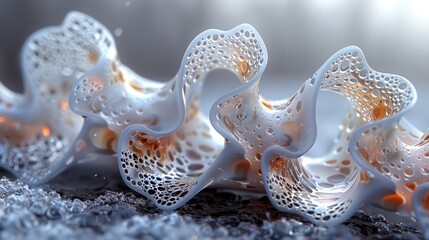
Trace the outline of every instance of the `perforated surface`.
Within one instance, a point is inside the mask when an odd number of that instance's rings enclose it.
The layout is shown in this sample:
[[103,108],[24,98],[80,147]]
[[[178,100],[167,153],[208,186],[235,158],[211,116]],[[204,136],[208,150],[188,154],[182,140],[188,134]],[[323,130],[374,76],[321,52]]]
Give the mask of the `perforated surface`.
[[33,34],[24,45],[21,56],[21,63],[24,80],[24,94],[17,94],[8,90],[5,86],[0,84],[0,165],[9,170],[26,182],[35,185],[45,182],[60,172],[67,164],[71,164],[77,156],[73,144],[82,126],[82,117],[72,112],[69,108],[68,95],[73,82],[96,63],[100,55],[112,44],[110,39],[103,34],[107,31],[98,22],[79,13],[71,13],[66,18],[62,26],[43,29]]
[[[375,203],[383,197],[390,195],[394,190],[393,183],[374,176],[376,169],[369,168],[369,172],[361,169],[374,163],[368,157],[382,152],[380,146],[385,139],[374,135],[370,142],[365,136],[360,141],[358,133],[372,131],[371,124],[387,119],[380,128],[387,132],[394,128],[394,122],[400,118],[399,113],[404,112],[414,103],[415,91],[411,84],[401,77],[389,74],[378,73],[369,67],[361,51],[355,47],[349,47],[336,53],[305,83],[303,92],[307,90],[317,94],[318,89],[331,91],[341,94],[352,103],[352,107],[340,128],[340,132],[330,153],[325,156],[317,158],[302,157],[298,158],[291,158],[288,153],[278,148],[273,148],[268,152],[264,161],[264,174],[271,200],[280,209],[292,211],[308,216],[315,222],[326,224],[333,222],[342,222],[368,201]],[[311,104],[312,98],[306,98],[302,105]],[[358,148],[348,148],[355,145],[356,138],[360,143]],[[383,205],[392,205],[394,201],[389,200]],[[306,112],[311,116],[315,112]],[[355,152],[354,156],[349,152]]]
[[[278,210],[297,213],[318,224],[329,225],[343,222],[368,202],[388,210],[416,216],[421,226],[427,228],[426,184],[429,171],[428,161],[429,137],[416,129],[402,117],[416,102],[416,91],[409,81],[399,76],[375,71],[370,68],[359,48],[352,46],[338,51],[290,97],[283,100],[271,101],[259,95],[259,84],[267,63],[267,51],[261,38],[254,28],[246,23],[228,31],[208,30],[197,36],[187,48],[178,72],[172,80],[164,84],[140,77],[121,63],[112,37],[108,30],[95,20],[81,13],[71,13],[66,18],[62,26],[44,29],[30,37],[23,49],[22,63],[26,87],[23,95],[15,94],[0,85],[0,153],[2,166],[29,183],[38,184],[50,179],[77,159],[101,157],[109,160],[116,151],[121,177],[130,188],[146,196],[158,207],[164,210],[174,210],[187,202],[207,186],[265,193]],[[320,89],[341,94],[352,106],[341,126],[331,151],[325,155],[316,158],[305,156],[316,140],[316,102]],[[199,109],[202,88],[207,75],[215,69],[225,69],[234,73],[241,85],[222,94],[211,108],[209,117],[204,116]]]

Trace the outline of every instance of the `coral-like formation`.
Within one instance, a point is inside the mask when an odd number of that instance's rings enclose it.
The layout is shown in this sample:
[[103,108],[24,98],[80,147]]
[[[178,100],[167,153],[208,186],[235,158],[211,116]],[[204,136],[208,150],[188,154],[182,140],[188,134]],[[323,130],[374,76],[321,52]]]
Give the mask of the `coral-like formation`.
[[[412,85],[405,79],[395,75],[379,73],[371,69],[366,62],[362,53],[357,47],[350,47],[339,51],[330,58],[303,86],[302,95],[307,90],[312,93],[311,97],[302,96],[298,93],[296,98],[302,99],[302,106],[310,105],[314,102],[319,90],[328,90],[344,95],[353,105],[340,128],[340,132],[330,153],[320,158],[312,158],[301,156],[303,152],[297,157],[284,149],[277,146],[270,147],[263,157],[263,176],[271,200],[279,209],[293,211],[309,217],[312,221],[322,224],[327,224],[344,221],[371,199],[373,203],[380,203],[386,208],[390,208],[395,211],[402,207],[403,202],[399,202],[400,195],[395,193],[393,182],[386,179],[390,174],[381,175],[385,165],[389,161],[397,161],[392,157],[407,152],[394,146],[386,147],[387,143],[397,143],[395,130],[399,119],[414,103],[416,94]],[[310,109],[307,116],[314,121],[314,109]],[[410,138],[411,134],[403,129],[402,135]],[[303,125],[303,129],[314,131],[311,127],[315,124],[308,126]],[[393,155],[387,159],[389,153]],[[396,164],[390,168],[397,168]]]
[[71,86],[82,74],[92,68],[99,58],[112,44],[109,33],[106,37],[107,30],[95,21],[81,14],[68,14],[62,26],[46,28],[35,33],[26,41],[22,50],[21,57],[22,74],[24,79],[24,94],[18,94],[10,91],[4,85],[0,84],[0,164],[24,181],[30,184],[37,185],[43,183],[52,178],[77,159],[87,158],[92,153],[84,152],[86,135],[77,136],[82,127],[83,118],[70,110],[68,98]]
[[[25,90],[23,95],[15,94],[0,84],[0,164],[25,182],[36,185],[47,181],[75,162],[96,157],[110,158],[117,152],[119,170],[124,181],[130,188],[146,196],[158,207],[165,210],[173,210],[183,205],[204,188],[211,187],[266,193],[274,206],[280,210],[297,213],[318,224],[329,225],[344,222],[368,202],[388,210],[416,216],[423,229],[427,229],[429,202],[427,182],[429,171],[429,133],[423,134],[401,117],[416,103],[416,91],[410,82],[399,76],[375,71],[369,67],[360,49],[353,46],[342,49],[329,58],[311,78],[306,81],[294,95],[283,100],[271,101],[259,95],[259,82],[267,64],[267,50],[259,34],[251,25],[243,24],[228,31],[208,30],[197,36],[187,48],[177,74],[172,80],[164,84],[140,77],[121,63],[111,34],[102,24],[84,14],[73,12],[67,16],[62,26],[44,29],[32,35],[23,48],[22,61]],[[316,101],[320,90],[331,91],[344,96],[352,105],[346,116],[332,150],[325,156],[314,158],[305,155],[316,141]],[[219,97],[206,117],[199,109],[199,102],[206,75],[217,69],[227,69],[235,74],[242,85]]]

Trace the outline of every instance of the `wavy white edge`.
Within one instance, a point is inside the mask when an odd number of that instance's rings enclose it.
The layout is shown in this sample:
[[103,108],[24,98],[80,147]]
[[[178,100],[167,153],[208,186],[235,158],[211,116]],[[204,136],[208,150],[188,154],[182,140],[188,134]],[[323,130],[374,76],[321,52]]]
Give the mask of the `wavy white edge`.
[[[257,74],[246,84],[239,87],[231,91],[217,100],[210,110],[209,118],[211,123],[216,130],[229,141],[225,148],[220,154],[217,159],[199,178],[198,184],[194,186],[195,191],[189,193],[178,203],[169,207],[157,206],[164,210],[173,210],[187,202],[196,194],[205,187],[206,181],[216,174],[217,169],[224,165],[225,159],[236,158],[244,153],[243,147],[236,141],[231,134],[223,129],[216,118],[216,110],[215,105],[227,99],[232,96],[251,88],[258,83],[262,74],[266,67],[267,61],[264,62]],[[365,130],[375,127],[379,127],[391,124],[398,120],[410,110],[417,100],[415,96],[409,105],[396,114],[379,121],[362,126],[353,132],[349,145],[350,153],[353,159],[361,169],[370,173],[371,179],[371,184],[376,186],[372,190],[365,193],[366,196],[373,196],[382,188],[384,192],[394,191],[395,187],[393,181],[382,174],[368,164],[366,160],[362,158],[357,149],[356,144]],[[122,144],[132,131],[144,131],[155,137],[160,137],[168,135],[177,130],[183,123],[186,113],[186,102],[181,88],[177,87],[177,99],[180,104],[180,115],[176,124],[169,129],[162,131],[156,131],[147,127],[137,124],[128,126],[122,133],[118,144]],[[312,142],[302,148],[301,151],[294,152],[284,148],[276,146],[272,146],[268,148],[263,152],[262,161],[262,179],[265,181],[268,174],[268,167],[272,155],[279,152],[289,157],[294,158],[299,157],[306,153],[314,143],[316,136],[316,132],[312,131]],[[31,99],[35,96],[35,91],[29,84],[29,78],[26,67],[22,52],[21,61],[24,83],[24,94],[22,95],[11,92],[4,85],[0,85],[0,93],[12,96],[25,107],[31,109],[32,104]],[[415,192],[413,196],[413,201],[415,212],[420,223],[424,212],[419,202],[424,192],[429,190],[429,184],[422,184]],[[65,154],[64,160],[76,153],[72,149],[78,139],[88,131],[88,126],[106,123],[102,121],[93,119],[86,122],[80,133],[80,135]],[[317,72],[326,72],[331,62],[340,55],[345,52],[352,51],[357,51],[363,56],[362,52],[358,47],[352,46],[343,49],[331,56],[326,62]],[[323,74],[318,74],[316,83],[317,87],[313,94],[313,102],[311,111],[315,113],[315,105]],[[186,51],[198,41],[198,39],[207,34],[216,34],[229,32],[212,29],[204,32],[197,36],[190,44]],[[44,180],[47,181],[66,168],[68,164],[63,163],[53,169],[52,173]],[[45,28],[34,33],[26,42],[24,46],[27,46],[29,41],[37,36],[53,29],[62,28],[56,27]],[[244,24],[229,31],[232,31],[237,28],[249,29],[256,33],[258,32],[251,25]],[[17,116],[22,117],[22,114],[7,111],[1,114],[12,117]],[[260,43],[267,57],[267,52],[262,40],[257,33],[256,37]],[[63,25],[71,15],[78,14],[87,15],[77,12],[71,12],[66,16]],[[186,56],[184,56],[181,67],[177,76],[183,75],[183,65]],[[355,210],[349,210],[349,215],[366,203],[362,201],[361,206],[356,206]],[[363,62],[367,68],[371,69],[364,57]],[[178,78],[179,85],[183,85],[182,78]],[[142,193],[147,197],[153,201],[155,200],[149,195]],[[412,87],[413,95],[417,96],[415,89]],[[314,119],[312,127],[316,128],[316,122]],[[425,228],[425,222],[420,224]],[[334,224],[339,222],[331,222],[328,224]],[[105,58],[104,53],[100,58]],[[24,119],[20,118],[24,121],[32,119]],[[14,173],[13,169],[7,169]],[[35,183],[35,185],[40,184],[43,182]],[[418,131],[415,128],[411,131]],[[114,41],[112,41],[114,51],[114,45]],[[215,182],[221,179],[215,179]],[[109,54],[110,50],[105,53]],[[109,33],[107,29],[104,30]],[[76,111],[78,113],[84,113]]]
[[[11,91],[2,84],[0,82],[0,93],[10,97],[14,101],[16,102],[18,107],[12,111],[0,109],[0,115],[28,124],[40,122],[41,114],[37,112],[40,108],[39,103],[38,89],[34,87],[34,83],[35,79],[29,74],[30,62],[25,59],[30,49],[30,45],[33,41],[58,30],[62,30],[74,17],[89,17],[81,12],[72,11],[66,15],[61,25],[46,27],[39,30],[30,35],[24,43],[21,51],[20,58],[21,69],[23,78],[24,94],[19,94]],[[0,166],[7,170],[27,184],[34,186],[40,185],[49,181],[58,175],[67,168],[76,163],[78,158],[87,160],[95,158],[94,154],[84,151],[77,153],[76,148],[79,139],[87,139],[87,135],[85,132],[89,131],[89,126],[81,126],[83,127],[75,132],[74,138],[71,138],[70,145],[61,158],[61,159],[54,163],[49,170],[49,174],[38,180],[22,178],[22,175],[26,170],[18,171],[8,166],[4,165]],[[107,33],[110,33],[103,25],[94,19],[90,18],[94,22]],[[93,125],[100,124],[98,121],[91,120]],[[86,144],[91,144],[89,140]],[[112,36],[109,37],[113,40]]]
[[[218,176],[218,169],[223,167],[227,164],[229,159],[236,159],[244,154],[244,150],[238,142],[230,141],[225,146],[214,162],[206,169],[202,175],[198,177],[198,183],[191,188],[194,190],[188,193],[175,204],[169,206],[158,204],[153,196],[135,187],[125,180],[124,181],[129,187],[143,195],[149,199],[159,208],[166,211],[171,211],[181,206],[190,200],[194,196],[206,187],[209,180],[213,178],[212,185],[223,179]],[[180,114],[177,118],[178,120],[176,125],[170,129],[162,131],[157,131],[140,124],[134,124],[127,127],[121,133],[118,143],[118,150],[122,144],[126,144],[131,133],[135,131],[143,131],[154,137],[162,137],[167,136],[175,132],[184,122],[186,115],[186,103],[185,96],[181,87],[176,87],[178,99],[180,103]],[[242,24],[227,31],[215,29],[207,30],[196,36],[191,42],[186,50],[181,64],[180,69],[176,75],[177,82],[177,86],[183,86],[184,65],[186,62],[186,53],[191,51],[198,41],[208,35],[223,34],[227,35],[241,29],[245,31],[249,31],[255,34],[255,39],[259,42],[266,59],[267,57],[267,51],[262,39],[256,30],[250,24]],[[224,131],[222,127],[218,125],[218,121],[216,118],[216,105],[223,100],[253,86],[258,83],[267,65],[267,61],[265,60],[256,75],[251,78],[247,83],[231,91],[217,100],[211,108],[209,118],[211,123],[216,130],[228,140],[232,140],[235,138],[229,133]],[[121,157],[118,153],[118,160],[119,168],[121,168]],[[126,177],[122,170],[120,173],[124,180]]]
[[[395,185],[392,180],[378,172],[374,167],[370,166],[366,160],[362,158],[357,148],[354,147],[362,133],[366,130],[376,126],[384,126],[399,120],[402,116],[408,112],[416,102],[416,98],[414,97],[409,105],[398,113],[382,120],[361,126],[352,133],[349,144],[349,150],[353,161],[364,171],[370,173],[371,188],[361,193],[363,201],[357,204],[353,204],[354,208],[349,208],[341,218],[327,222],[317,221],[298,210],[292,210],[290,211],[305,217],[314,223],[324,225],[337,224],[346,220],[367,203],[377,201],[381,195],[386,194],[386,192],[394,192],[395,188]],[[320,90],[320,85],[326,73],[333,62],[342,55],[349,52],[358,52],[358,56],[362,56],[362,63],[364,64],[364,68],[375,71],[368,64],[361,49],[355,46],[350,46],[340,50],[335,53],[318,69],[314,75],[316,79],[314,86],[312,112],[315,117],[315,107],[318,94]],[[263,179],[267,193],[270,192],[267,182],[269,173],[269,165],[272,160],[273,155],[279,153],[288,157],[289,158],[297,158],[302,156],[309,150],[311,146],[308,147],[299,152],[291,152],[284,148],[277,146],[268,147],[263,154],[261,166],[262,174]],[[274,200],[269,193],[268,196],[273,205],[280,210],[285,211],[285,209],[277,206],[275,199]],[[409,81],[404,78],[403,79],[407,81],[411,87],[413,96],[417,96],[415,89]],[[315,131],[313,131],[314,141],[316,140]],[[314,116],[314,125],[316,125],[316,120]]]

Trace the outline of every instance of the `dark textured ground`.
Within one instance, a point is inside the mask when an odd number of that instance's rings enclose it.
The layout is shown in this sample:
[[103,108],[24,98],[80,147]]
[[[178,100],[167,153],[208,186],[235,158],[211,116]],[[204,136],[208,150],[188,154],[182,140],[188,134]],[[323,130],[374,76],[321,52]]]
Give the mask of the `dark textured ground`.
[[370,216],[360,211],[342,225],[327,228],[313,225],[297,215],[276,211],[266,197],[255,199],[244,199],[236,194],[206,190],[202,192],[184,206],[171,213],[162,212],[144,198],[126,188],[114,172],[103,169],[90,169],[86,171],[71,169],[47,185],[37,188],[31,188],[7,176],[0,180],[0,239],[99,239],[210,239],[285,239],[335,239],[422,239],[422,233],[411,223],[390,223],[381,215]]

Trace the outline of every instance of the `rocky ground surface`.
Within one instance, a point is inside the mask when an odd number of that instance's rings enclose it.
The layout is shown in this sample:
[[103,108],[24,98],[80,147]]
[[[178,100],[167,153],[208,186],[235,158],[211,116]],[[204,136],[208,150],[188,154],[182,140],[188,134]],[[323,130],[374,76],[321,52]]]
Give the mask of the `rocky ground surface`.
[[277,211],[270,203],[266,197],[247,199],[232,193],[219,192],[213,189],[205,190],[184,206],[171,213],[160,211],[149,201],[125,187],[118,176],[104,173],[70,170],[45,186],[32,188],[9,176],[3,177],[0,181],[0,239],[158,239],[296,239],[421,239],[423,236],[413,223],[390,222],[381,215],[370,215],[360,211],[342,225],[331,227],[317,226],[296,215]]

